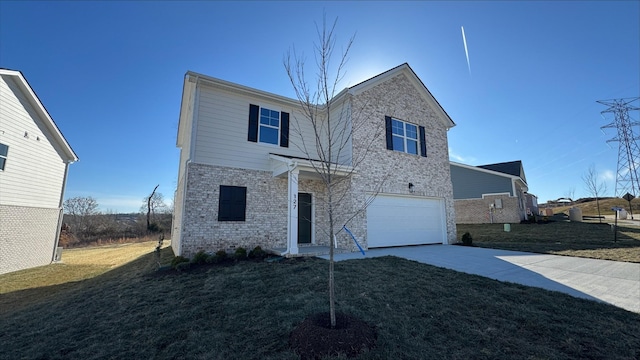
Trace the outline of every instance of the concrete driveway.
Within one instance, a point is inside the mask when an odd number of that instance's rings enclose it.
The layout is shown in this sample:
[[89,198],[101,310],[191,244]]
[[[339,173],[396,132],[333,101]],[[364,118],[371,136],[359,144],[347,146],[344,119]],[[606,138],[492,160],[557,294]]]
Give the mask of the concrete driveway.
[[[605,302],[633,312],[640,313],[640,264],[602,260],[541,254],[449,245],[427,245],[417,246],[375,249],[367,251],[365,257],[360,253],[335,254],[335,261],[367,258],[391,255],[462,272],[479,275],[498,280],[558,291],[582,298]],[[327,259],[329,255],[320,257]]]

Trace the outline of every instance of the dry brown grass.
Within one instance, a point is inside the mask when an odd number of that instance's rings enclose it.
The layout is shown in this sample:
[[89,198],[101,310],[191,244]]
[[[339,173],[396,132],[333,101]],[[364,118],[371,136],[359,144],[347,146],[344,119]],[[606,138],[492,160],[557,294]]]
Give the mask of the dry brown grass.
[[[553,208],[554,214],[564,213],[568,215],[570,207],[577,207],[581,209],[583,215],[590,216],[598,216],[598,210],[596,201],[588,201],[590,202],[578,203],[567,206]],[[612,215],[616,214],[610,209],[613,207],[621,207],[628,211],[629,211],[629,202],[621,198],[609,198],[609,199],[598,200],[600,207],[600,212],[602,216],[607,215]],[[640,217],[640,198],[637,198],[631,201],[632,211]]]
[[[153,251],[157,245],[157,241],[148,241],[146,242],[110,245],[64,250],[61,262],[45,266],[14,272],[0,276],[0,294],[33,288],[37,288],[80,281],[98,276],[112,269],[130,262]],[[169,246],[170,242],[165,240],[163,247]]]

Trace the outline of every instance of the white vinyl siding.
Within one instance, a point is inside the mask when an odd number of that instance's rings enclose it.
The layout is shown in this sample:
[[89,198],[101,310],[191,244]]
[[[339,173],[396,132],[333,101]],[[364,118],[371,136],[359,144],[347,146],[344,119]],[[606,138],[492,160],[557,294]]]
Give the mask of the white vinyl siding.
[[[195,144],[194,161],[201,164],[216,165],[265,171],[270,170],[269,153],[273,153],[304,158],[308,155],[296,145],[301,143],[298,128],[298,121],[302,126],[302,132],[308,139],[313,139],[313,131],[298,113],[292,111],[293,105],[267,99],[259,99],[226,91],[203,85],[199,85],[195,126],[197,126]],[[289,148],[281,147],[276,145],[251,142],[247,140],[249,111],[250,104],[255,104],[272,110],[290,112]],[[315,152],[315,143],[307,143],[312,156]]]
[[53,138],[37,115],[30,102],[24,96],[12,79],[7,76],[2,76],[0,83],[0,143],[7,145],[9,149],[8,157],[4,171],[0,171],[0,205],[28,206],[46,208],[58,208],[63,181],[65,166],[59,152],[49,140]]

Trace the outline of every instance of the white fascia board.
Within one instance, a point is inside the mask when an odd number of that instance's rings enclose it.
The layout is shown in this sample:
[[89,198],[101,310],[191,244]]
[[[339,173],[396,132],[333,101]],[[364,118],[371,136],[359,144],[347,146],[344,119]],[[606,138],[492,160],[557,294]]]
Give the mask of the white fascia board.
[[189,129],[185,129],[190,123],[188,119],[193,115],[194,98],[193,100],[195,84],[197,81],[197,77],[192,77],[188,74],[186,74],[184,80],[182,96],[179,116],[178,131],[176,141],[176,147],[181,148],[184,142],[186,134],[189,134]]
[[[292,158],[289,158],[273,154],[268,155],[272,161],[271,167],[274,177],[280,176],[289,170],[298,169],[296,170],[307,172],[316,172],[317,164],[315,168],[312,160]],[[355,173],[353,167],[331,163],[332,174],[339,176],[346,176]],[[313,160],[313,162],[321,162],[318,160]]]
[[20,89],[31,104],[47,128],[54,138],[53,140],[58,144],[66,156],[65,163],[72,163],[78,161],[78,157],[73,150],[64,137],[46,109],[37,96],[23,75],[20,71],[4,69],[0,69],[0,75],[13,77]]
[[229,91],[243,94],[251,97],[279,103],[294,108],[300,108],[300,103],[298,100],[275,94],[238,84],[194,72],[188,71],[186,76],[191,76],[197,79],[199,84],[201,84]]

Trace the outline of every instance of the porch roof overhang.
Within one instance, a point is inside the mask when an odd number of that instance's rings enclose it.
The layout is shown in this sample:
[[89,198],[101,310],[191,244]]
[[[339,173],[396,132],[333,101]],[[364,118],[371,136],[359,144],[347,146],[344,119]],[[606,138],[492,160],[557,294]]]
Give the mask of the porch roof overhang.
[[[318,160],[298,158],[275,154],[269,154],[273,177],[286,177],[289,171],[298,170],[300,179],[301,178],[321,180],[322,162]],[[353,167],[334,163],[330,163],[330,171],[333,176],[341,177],[345,177],[355,173]]]

